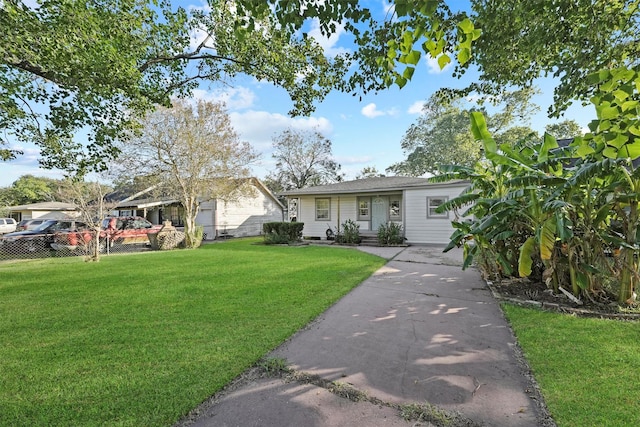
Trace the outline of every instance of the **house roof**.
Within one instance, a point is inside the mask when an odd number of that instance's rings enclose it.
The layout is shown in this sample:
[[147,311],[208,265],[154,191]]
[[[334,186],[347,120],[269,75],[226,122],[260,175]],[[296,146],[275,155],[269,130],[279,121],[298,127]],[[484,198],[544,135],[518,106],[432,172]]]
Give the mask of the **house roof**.
[[[156,187],[154,186],[125,198],[123,194],[119,195],[124,198],[115,206],[118,208],[133,208],[140,209],[172,204],[175,203],[179,203],[179,200],[167,197],[143,198],[137,198],[149,192]],[[252,183],[270,197],[280,207],[284,210],[284,206],[270,190],[259,180],[259,179],[253,177],[242,179]]]
[[133,208],[140,209],[153,207],[167,205],[180,202],[175,199],[151,198],[146,198],[144,199],[125,200],[116,204],[116,208]]
[[40,203],[35,203],[16,206],[11,206],[6,209],[9,211],[26,211],[28,210],[33,211],[73,211],[77,210],[76,205],[70,203],[56,202],[38,202]]
[[318,186],[299,189],[294,189],[280,193],[286,196],[329,194],[341,193],[342,194],[387,192],[396,191],[401,191],[410,188],[437,187],[442,186],[458,185],[467,181],[458,180],[450,181],[446,183],[436,183],[430,182],[429,178],[423,178],[396,176],[390,177],[375,177]]

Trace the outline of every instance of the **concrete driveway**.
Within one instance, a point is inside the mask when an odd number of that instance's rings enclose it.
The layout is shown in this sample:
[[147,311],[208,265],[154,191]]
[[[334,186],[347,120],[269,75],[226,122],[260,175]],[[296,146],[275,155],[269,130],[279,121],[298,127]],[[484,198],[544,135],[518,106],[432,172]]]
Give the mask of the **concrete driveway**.
[[271,357],[284,359],[303,378],[315,378],[317,381],[285,380],[278,378],[248,377],[201,407],[181,425],[212,426],[421,426],[436,425],[422,419],[406,421],[398,408],[427,403],[461,415],[454,425],[519,426],[553,426],[553,421],[544,415],[543,406],[514,347],[515,339],[497,303],[475,269],[461,270],[461,252],[442,254],[442,248],[413,246],[406,248],[359,248],[389,259],[388,263],[309,325],[272,353]]

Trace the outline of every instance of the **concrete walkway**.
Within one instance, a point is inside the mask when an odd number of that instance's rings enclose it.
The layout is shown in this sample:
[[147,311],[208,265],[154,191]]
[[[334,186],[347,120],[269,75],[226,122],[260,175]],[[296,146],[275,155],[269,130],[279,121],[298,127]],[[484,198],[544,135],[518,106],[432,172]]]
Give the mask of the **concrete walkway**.
[[[387,264],[323,314],[314,322],[272,353],[270,357],[283,358],[295,371],[317,376],[323,382],[287,381],[277,378],[248,378],[202,407],[184,425],[207,426],[426,426],[434,425],[422,420],[407,421],[400,416],[399,405],[428,403],[462,415],[457,425],[474,425],[531,427],[554,424],[551,420],[543,417],[524,368],[514,350],[515,340],[497,303],[475,269],[461,270],[462,254],[458,252],[442,254],[442,248],[415,246],[406,248],[359,248],[390,260]],[[355,391],[361,393],[362,399],[348,399]],[[341,394],[340,387],[345,387],[347,391]]]

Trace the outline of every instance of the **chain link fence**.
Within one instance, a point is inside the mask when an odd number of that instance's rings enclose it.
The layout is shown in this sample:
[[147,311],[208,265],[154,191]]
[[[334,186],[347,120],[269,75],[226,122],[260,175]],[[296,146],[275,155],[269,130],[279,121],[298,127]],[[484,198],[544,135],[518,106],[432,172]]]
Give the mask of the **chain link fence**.
[[76,256],[90,256],[95,254],[97,243],[100,256],[106,256],[115,254],[148,251],[152,250],[148,236],[129,241],[112,241],[107,238],[95,239],[83,239],[81,235],[75,240],[68,241],[61,244],[54,239],[54,234],[31,234],[27,236],[0,236],[0,261],[22,259],[61,257]]

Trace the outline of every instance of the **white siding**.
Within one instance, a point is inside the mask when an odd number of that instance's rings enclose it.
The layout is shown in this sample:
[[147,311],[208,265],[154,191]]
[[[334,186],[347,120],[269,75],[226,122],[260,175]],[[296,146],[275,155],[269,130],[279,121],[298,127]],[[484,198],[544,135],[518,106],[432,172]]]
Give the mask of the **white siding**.
[[449,200],[458,196],[467,186],[467,184],[456,185],[437,186],[421,189],[410,189],[405,191],[404,203],[405,211],[405,235],[409,244],[446,244],[450,242],[449,238],[454,230],[451,224],[451,220],[455,219],[453,212],[449,212],[449,218],[427,218],[427,197],[447,197]]
[[[356,221],[356,196],[348,195],[342,196],[303,196],[299,198],[300,200],[298,208],[298,222],[304,222],[303,236],[308,237],[315,237],[326,238],[326,230],[329,228],[336,229],[338,224],[342,224],[349,219]],[[316,220],[315,203],[316,199],[326,199],[330,199],[330,220]]]
[[207,202],[202,202],[200,205],[200,209],[198,214],[196,218],[196,223],[204,227],[205,240],[212,240],[216,238],[215,229],[215,201],[209,201]]
[[217,201],[216,211],[217,223],[214,224],[215,230],[214,235],[220,235],[225,232],[235,237],[261,235],[263,224],[267,222],[278,222],[283,221],[283,212],[281,206],[270,196],[263,192],[258,188],[254,187],[254,194],[241,198],[236,201],[231,202]]

